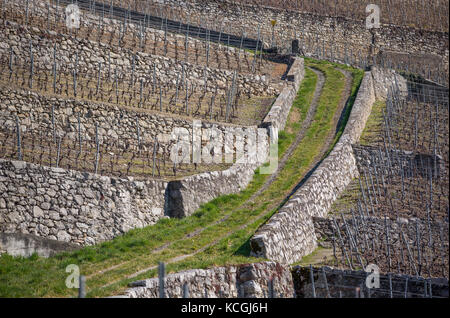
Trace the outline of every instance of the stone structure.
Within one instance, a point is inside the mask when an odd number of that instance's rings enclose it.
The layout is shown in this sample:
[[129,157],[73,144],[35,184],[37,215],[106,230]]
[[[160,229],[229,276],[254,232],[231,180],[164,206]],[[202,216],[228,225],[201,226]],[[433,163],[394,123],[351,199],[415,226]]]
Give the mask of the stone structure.
[[79,246],[74,244],[47,239],[32,235],[17,233],[0,233],[0,253],[6,253],[13,256],[29,257],[35,253],[40,256],[44,257],[48,257],[58,253],[77,249]]
[[189,216],[203,204],[221,195],[236,193],[245,188],[252,179],[254,171],[260,163],[250,164],[235,164],[227,170],[207,172],[201,174],[167,182],[163,180],[134,181],[131,177],[127,179],[114,178],[58,168],[42,166],[21,161],[9,161],[0,159],[0,232],[33,234],[40,237],[83,245],[89,245],[109,240],[132,229],[154,224],[163,217],[182,217]]
[[[269,281],[272,281],[274,297],[280,298],[285,297],[291,298],[294,294],[292,276],[289,268],[274,262],[266,262],[262,263],[257,263],[241,265],[234,265],[222,267],[214,267],[207,269],[195,269],[167,275],[165,278],[165,296],[171,298],[179,298],[183,297],[183,285],[187,284],[190,298],[235,298],[239,297],[252,298],[256,298],[269,297]],[[155,298],[159,297],[159,282],[158,278],[153,278],[145,280],[134,282],[129,286],[133,287],[125,291],[122,297],[139,298]]]
[[[0,231],[10,233],[19,232],[84,245],[89,245],[108,240],[133,228],[151,225],[164,216],[182,217],[190,215],[202,204],[224,194],[236,193],[246,187],[253,177],[254,171],[260,164],[258,160],[249,164],[236,163],[228,170],[208,172],[174,181],[151,180],[144,182],[137,182],[132,179],[119,179],[57,168],[43,167],[28,163],[2,160],[0,186],[3,192],[0,204]],[[178,125],[188,129],[192,139],[192,124],[182,119],[176,120],[167,118],[163,119],[144,113],[134,113],[100,104],[87,103],[88,107],[75,101],[52,99],[30,92],[22,91],[5,91],[0,94],[1,105],[9,117],[1,125],[14,127],[13,115],[17,113],[21,116],[42,113],[47,117],[47,124],[50,125],[51,109],[43,107],[50,101],[58,105],[54,109],[61,118],[59,129],[71,131],[75,140],[77,128],[75,113],[82,110],[87,113],[83,118],[83,129],[89,131],[93,136],[93,118],[111,126],[99,133],[118,138],[122,132],[125,136],[135,131],[135,116],[139,116],[139,125],[152,134],[146,138],[155,138],[155,134],[168,136],[170,131]],[[294,63],[289,75],[294,87],[298,87],[303,77],[303,60]],[[283,93],[277,105],[289,112],[293,101]],[[21,121],[22,131],[37,129],[29,118]],[[224,131],[234,125],[221,125],[219,130]],[[124,123],[123,128],[116,127],[119,122]],[[237,127],[244,131],[253,127]],[[116,121],[110,121],[111,117],[123,119]],[[212,123],[205,123],[204,127],[212,127]],[[247,150],[249,145],[247,140],[245,144]],[[293,89],[287,85],[286,90]],[[40,106],[29,107],[35,104]]]
[[[313,298],[310,268],[299,266],[292,267],[273,262],[258,263],[239,265],[234,265],[204,269],[194,269],[166,275],[164,280],[165,286],[165,298],[179,298],[184,297],[184,288],[187,288],[189,298],[293,298]],[[324,266],[320,268],[313,268],[313,274],[316,297],[323,298],[328,297],[324,276],[326,276],[329,295],[334,298],[344,297],[355,298],[355,288],[361,288],[361,292],[364,297],[369,297],[369,292],[365,284],[368,273],[364,271],[341,270]],[[391,274],[393,298],[404,298],[406,281],[408,285],[408,298],[415,298],[430,297],[430,289],[433,297],[448,297],[448,279],[442,278],[434,278],[427,280],[407,275]],[[152,278],[133,282],[130,286],[122,295],[114,296],[120,298],[159,298],[159,278]],[[390,298],[390,292],[388,275],[380,273],[380,287],[371,289],[370,298]],[[272,281],[273,294],[269,294],[269,281]]]
[[[12,130],[16,129],[16,115],[20,118],[21,134],[32,133],[37,134],[42,131],[49,131],[53,130],[52,121],[52,115],[54,119],[56,135],[78,141],[78,117],[80,121],[80,129],[83,140],[95,140],[95,128],[97,123],[100,143],[105,137],[109,140],[127,141],[134,140],[137,144],[137,130],[139,126],[139,139],[144,143],[152,143],[156,138],[161,145],[170,145],[176,141],[176,137],[171,136],[175,128],[184,128],[188,131],[190,140],[192,136],[193,119],[189,117],[137,109],[131,110],[111,104],[84,101],[55,97],[51,97],[27,90],[10,88],[2,86],[0,90],[0,110],[2,114],[0,118],[0,127]],[[202,121],[202,129],[213,128],[225,133],[227,129],[242,129],[244,132],[256,128],[252,126],[241,126],[232,124],[209,121]]]
[[287,79],[291,82],[290,86],[284,88],[271,108],[269,112],[266,116],[263,121],[263,125],[269,126],[270,125],[280,131],[284,129],[289,113],[291,107],[297,95],[300,84],[304,77],[304,60],[297,58],[293,62],[289,71],[287,75]]
[[[246,187],[252,179],[255,169],[261,164],[257,160],[252,164],[241,164],[237,163],[227,170],[218,172],[206,173],[185,178],[179,181],[171,182],[169,186],[169,210],[177,212],[176,216],[185,216],[189,215],[197,209],[201,203],[207,202],[220,195],[227,194],[236,193]],[[301,82],[304,76],[304,60],[300,58],[295,58],[288,73],[288,79],[290,84],[284,88],[273,105],[271,109],[261,125],[269,130],[276,128],[280,130],[284,128],[287,118]],[[263,155],[265,159],[267,154]]]
[[132,179],[118,179],[70,170],[43,166],[19,161],[10,161],[0,160],[0,232],[31,234],[50,239],[82,245],[89,245],[111,239],[132,229],[152,224],[164,216],[164,199],[167,183],[163,181],[151,180],[143,182],[137,182]]
[[0,127],[16,130],[15,116],[19,116],[22,133],[38,133],[42,131],[50,131],[52,127],[52,106],[56,133],[61,137],[66,136],[74,140],[78,139],[78,115],[80,120],[80,126],[83,140],[90,140],[95,138],[95,124],[98,124],[100,142],[105,137],[111,139],[137,139],[137,127],[140,126],[140,137],[143,142],[150,142],[162,134],[170,134],[175,127],[182,127],[192,131],[192,118],[141,111],[134,111],[121,108],[115,105],[52,97],[25,90],[3,87],[0,91],[0,107],[2,114],[0,118]]
[[[348,18],[324,16],[306,12],[299,12],[264,6],[254,6],[240,2],[236,4],[226,1],[197,0],[193,1],[170,0],[158,4],[158,8],[163,9],[166,5],[169,12],[176,11],[175,17],[169,15],[169,19],[197,25],[200,20],[200,26],[209,28],[224,34],[232,34],[239,37],[245,32],[247,38],[257,39],[258,35],[264,38],[265,49],[272,45],[272,33],[274,40],[274,44],[285,51],[291,48],[292,40],[298,40],[300,54],[307,56],[319,56],[334,61],[348,63],[357,62],[358,66],[369,65],[374,61],[386,66],[394,64],[407,70],[414,70],[424,75],[436,75],[448,84],[448,80],[436,73],[443,72],[448,74],[448,65],[449,51],[448,32],[427,31],[410,27],[384,24],[378,29],[367,29],[364,19],[353,20]],[[123,27],[123,20],[109,19],[107,12],[103,18],[83,11],[81,24],[97,30],[104,29],[108,32],[113,31],[117,40]],[[38,16],[43,21],[47,21],[48,15],[52,21],[63,9],[53,4],[48,7],[44,2],[38,3],[33,8],[33,14]],[[178,35],[167,34],[144,27],[145,38],[157,37],[162,42],[165,38],[170,42]],[[133,33],[136,38],[142,35],[142,26],[126,23],[126,29]],[[114,4],[126,8],[128,1],[121,1]],[[17,12],[22,9],[19,3],[13,4]],[[271,20],[276,20],[276,26],[272,27]],[[189,39],[194,47],[195,40]],[[184,41],[183,34],[179,40]]]
[[[389,276],[385,274],[380,274],[380,287],[371,289],[370,292],[366,286],[366,279],[369,273],[362,271],[356,271],[336,269],[328,267],[322,268],[313,268],[313,273],[316,296],[317,298],[327,298],[327,292],[324,275],[325,275],[330,296],[334,298],[355,298],[356,294],[356,288],[360,288],[361,292],[361,297],[368,298],[390,298]],[[425,298],[430,297],[430,289],[432,297],[444,298],[448,298],[448,279],[442,278],[434,278],[427,280],[413,276],[398,274],[391,274],[392,290],[392,294],[393,298],[405,298],[405,290],[408,294],[408,298]],[[313,298],[310,269],[305,267],[297,266],[292,269],[292,275],[296,294],[298,298]]]
[[264,225],[254,235],[251,240],[252,255],[266,258],[287,264],[293,263],[300,260],[304,256],[311,253],[316,247],[317,243],[314,233],[313,216],[325,216],[332,204],[336,200],[352,179],[359,175],[351,145],[357,142],[364,128],[372,106],[376,99],[385,96],[387,89],[383,86],[397,82],[399,88],[406,91],[406,82],[403,78],[392,71],[382,70],[374,67],[371,71],[365,73],[344,132],[337,144],[327,158],[323,160],[315,171],[301,187],[297,190],[283,207]]
[[[353,20],[341,17],[337,18],[317,15],[312,13],[290,11],[278,8],[255,6],[241,2],[235,4],[225,1],[198,0],[188,1],[171,0],[165,2],[167,6],[182,7],[180,19],[185,20],[189,16],[191,21],[200,21],[219,28],[222,21],[226,31],[238,36],[245,30],[247,37],[256,39],[259,32],[265,36],[266,47],[270,46],[273,32],[276,46],[283,48],[290,48],[292,39],[298,39],[301,52],[307,56],[320,54],[330,60],[345,62],[343,58],[345,53],[357,60],[366,60],[366,65],[378,56],[386,57],[385,51],[412,54],[416,57],[435,60],[439,69],[448,73],[449,45],[447,32],[437,32],[421,30],[409,27],[382,24],[380,29],[366,29],[365,20]],[[276,20],[276,26],[272,27],[271,20]],[[409,65],[409,70],[414,66]],[[416,67],[420,68],[420,63]]]
[[[71,76],[76,62],[76,57],[78,53],[78,66],[77,71],[79,75],[88,74],[94,81],[98,76],[99,63],[102,63],[102,76],[107,79],[109,75],[113,84],[116,70],[119,77],[131,81],[132,70],[134,67],[134,80],[137,84],[141,78],[147,83],[153,83],[153,72],[157,82],[175,86],[177,81],[186,80],[190,85],[194,84],[198,87],[204,87],[206,78],[206,86],[208,91],[213,92],[217,89],[222,92],[230,88],[233,75],[233,71],[224,69],[217,69],[175,60],[171,58],[142,52],[136,52],[117,46],[77,38],[64,34],[58,34],[52,31],[48,31],[33,27],[29,29],[22,25],[9,21],[6,28],[0,35],[0,54],[9,59],[11,48],[14,54],[14,63],[30,62],[30,42],[33,46],[33,55],[35,71],[39,70],[51,72],[53,67],[54,49],[56,50],[57,73],[63,72],[67,76]],[[273,96],[279,94],[279,89],[271,84],[271,80],[267,75],[249,74],[242,74],[238,71],[236,80],[238,89],[248,94],[259,96]],[[157,38],[164,32],[152,30],[151,34]],[[229,54],[234,54],[239,49],[231,48]],[[184,36],[178,36],[178,41],[183,44]],[[173,42],[168,45],[175,45]]]
[[417,173],[423,177],[430,175],[434,178],[445,172],[445,162],[440,155],[417,153],[413,151],[390,149],[387,153],[386,150],[379,147],[364,146],[358,145],[352,145],[353,151],[359,170],[366,169],[375,165],[377,168],[386,169],[390,166],[390,172],[407,177],[413,177]]
[[168,215],[171,217],[185,217],[190,215],[196,211],[201,205],[214,199],[222,195],[237,193],[245,188],[249,184],[253,177],[255,169],[261,164],[259,162],[254,164],[235,164],[227,170],[208,172],[186,177],[180,180],[174,181],[170,181],[168,185],[168,201],[167,199]]
[[[390,239],[394,242],[401,241],[401,232],[403,232],[406,238],[410,243],[412,247],[415,243],[417,233],[428,241],[431,231],[433,241],[448,245],[449,239],[448,235],[449,227],[449,222],[430,222],[430,224],[417,218],[403,218],[395,219],[375,217],[362,217],[358,215],[346,215],[345,219],[348,227],[353,228],[360,228],[367,236],[367,242],[386,236],[386,226],[389,230]],[[321,240],[322,245],[331,247],[333,236],[337,240],[334,222],[331,218],[321,217],[313,217],[314,228],[317,240]],[[336,217],[335,220],[341,233],[346,233],[345,225],[340,217]]]

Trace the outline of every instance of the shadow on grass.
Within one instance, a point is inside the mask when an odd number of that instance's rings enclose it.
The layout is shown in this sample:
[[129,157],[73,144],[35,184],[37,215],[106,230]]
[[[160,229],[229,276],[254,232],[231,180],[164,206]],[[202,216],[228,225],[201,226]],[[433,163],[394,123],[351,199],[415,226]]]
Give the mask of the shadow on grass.
[[238,248],[234,254],[236,256],[242,256],[249,257],[250,255],[251,250],[250,245],[250,238],[249,238]]

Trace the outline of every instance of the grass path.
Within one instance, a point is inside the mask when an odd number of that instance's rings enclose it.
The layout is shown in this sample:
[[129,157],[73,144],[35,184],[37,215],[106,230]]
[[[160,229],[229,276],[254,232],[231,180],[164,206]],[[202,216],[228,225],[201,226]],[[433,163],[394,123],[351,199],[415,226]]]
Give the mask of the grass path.
[[[193,254],[183,257],[179,260],[169,260],[166,264],[168,271],[175,271],[188,268],[203,268],[209,266],[221,264],[216,259],[205,264],[204,261],[199,261],[199,259],[209,259],[211,254],[212,255],[220,254],[220,250],[224,248],[223,244],[231,245],[227,240],[232,240],[235,235],[240,232],[249,236],[246,242],[248,244],[248,240],[257,228],[270,218],[271,215],[276,212],[277,208],[273,210],[269,208],[265,210],[255,218],[253,218],[243,225],[238,228],[233,234],[229,233],[224,237],[216,240],[204,248]],[[338,123],[339,115],[343,110],[350,95],[352,80],[351,76],[347,71],[338,70],[345,76],[345,86],[342,90],[339,102],[332,118],[333,124],[333,128],[337,129]],[[142,270],[137,273],[130,276],[125,280],[127,283],[137,279],[138,278],[144,278],[156,275],[156,265],[148,268],[148,272]],[[314,158],[314,162],[310,165],[314,165],[329,148],[332,145],[334,134],[329,134],[326,142],[322,145],[320,153]],[[120,282],[116,282],[104,287],[120,286]],[[281,204],[277,201],[278,207],[288,200],[287,196]],[[242,255],[248,255],[248,246],[247,247],[247,252]],[[225,259],[221,262],[229,263]],[[312,167],[310,166],[306,170]]]
[[[274,181],[278,177],[280,173],[284,168],[288,160],[292,155],[292,154],[306,134],[307,130],[310,126],[314,116],[317,110],[318,103],[323,87],[325,80],[325,78],[322,72],[308,67],[308,69],[315,73],[318,79],[314,92],[313,98],[310,106],[307,110],[304,108],[300,110],[301,114],[301,118],[305,118],[304,119],[301,124],[301,129],[299,129],[295,122],[290,122],[288,117],[289,124],[286,131],[291,131],[292,136],[297,129],[298,131],[294,140],[290,141],[289,147],[278,164],[277,171],[269,177],[264,184],[249,200],[253,200],[266,190]],[[292,116],[296,109],[295,104],[289,117],[294,117]]]

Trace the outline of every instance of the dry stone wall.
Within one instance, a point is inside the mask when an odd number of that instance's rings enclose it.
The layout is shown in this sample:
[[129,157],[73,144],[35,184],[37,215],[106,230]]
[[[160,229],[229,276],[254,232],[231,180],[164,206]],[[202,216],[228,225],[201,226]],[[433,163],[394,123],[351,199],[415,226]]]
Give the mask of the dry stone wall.
[[[180,298],[184,297],[183,285],[187,285],[188,297],[193,298],[265,298],[269,297],[278,298],[313,298],[313,289],[310,268],[299,266],[291,267],[273,262],[264,262],[235,266],[215,267],[207,269],[194,269],[171,274],[165,276],[165,297],[172,298]],[[377,298],[390,298],[390,290],[392,288],[393,298],[405,298],[405,290],[410,298],[429,298],[431,289],[433,297],[442,298],[448,298],[448,279],[442,278],[434,278],[427,280],[409,275],[391,274],[390,279],[392,283],[391,288],[387,274],[380,274],[380,286],[369,291],[365,286],[366,279],[369,273],[362,271],[343,270],[326,266],[319,268],[313,267],[315,298],[326,298],[330,296],[334,298],[355,298],[355,288],[360,288],[364,297]],[[131,283],[129,288],[122,295],[114,296],[114,298],[159,298],[159,278],[152,278]],[[273,280],[273,294],[269,295],[269,280]]]
[[252,164],[235,164],[227,170],[202,173],[184,178],[182,180],[169,182],[168,191],[168,209],[170,217],[185,217],[190,215],[198,209],[200,205],[220,196],[230,194],[237,193],[245,188],[249,184],[253,177],[255,170],[260,163]]
[[[171,136],[175,128],[185,128],[189,134],[189,138],[192,138],[192,131],[193,123],[191,118],[183,116],[173,116],[157,112],[149,112],[122,108],[112,104],[97,103],[79,100],[52,97],[25,90],[2,86],[0,92],[0,127],[11,130],[16,130],[16,114],[19,118],[22,134],[31,133],[37,134],[41,131],[52,131],[52,105],[56,134],[62,137],[66,136],[74,140],[78,139],[78,115],[80,120],[80,128],[83,140],[93,140],[95,136],[95,127],[97,123],[100,142],[105,138],[116,140],[137,140],[137,130],[139,126],[139,136],[142,142],[153,142],[156,138],[162,144],[171,144],[177,140]],[[240,126],[224,123],[202,121],[202,129],[214,128],[224,133],[227,129],[238,128],[245,130],[254,129],[254,126]]]
[[[366,287],[366,278],[370,273],[363,271],[344,270],[327,267],[321,268],[313,268],[314,285],[317,298],[327,298],[328,292],[332,298],[355,298],[355,289],[360,288],[364,298],[368,298],[370,292],[370,298],[390,298],[390,291],[392,288],[393,298],[405,298],[405,290],[408,294],[408,298],[425,298],[430,297],[430,289],[432,292],[432,296],[439,298],[448,298],[448,279],[442,278],[434,278],[427,280],[413,276],[397,274],[391,274],[391,278],[392,286],[390,287],[388,274],[380,274],[380,284],[379,288],[373,288],[369,291]],[[313,298],[313,288],[311,278],[310,269],[305,267],[297,266],[292,269],[292,273],[296,294],[298,298]],[[327,285],[325,285],[325,276],[326,280]]]
[[[352,180],[359,175],[351,145],[358,141],[377,96],[381,96],[388,90],[379,88],[384,84],[398,82],[398,86],[406,89],[406,81],[392,71],[374,68],[365,73],[344,132],[332,151],[302,186],[298,189],[284,206],[264,225],[258,230],[251,240],[252,256],[262,257],[288,264],[298,261],[304,256],[310,254],[317,246],[317,241],[314,232],[313,216],[324,217],[333,203]],[[383,79],[382,83],[374,84],[375,79]]]
[[137,181],[130,177],[126,179],[114,178],[58,168],[42,166],[21,161],[9,161],[0,159],[0,232],[30,234],[44,238],[83,245],[90,245],[109,240],[134,228],[140,228],[154,224],[160,219],[166,217],[184,217],[190,215],[201,205],[221,195],[239,192],[248,185],[258,164],[235,164],[227,170],[208,172],[174,181],[153,180]]
[[52,106],[56,133],[61,136],[67,135],[75,140],[78,134],[78,114],[83,139],[89,140],[95,136],[95,124],[98,124],[100,140],[104,137],[115,139],[137,139],[137,127],[140,127],[142,141],[153,141],[161,134],[170,134],[175,127],[183,127],[192,131],[192,122],[187,118],[164,115],[155,112],[133,111],[122,108],[115,105],[52,97],[25,90],[3,87],[0,91],[0,107],[2,114],[0,121],[0,126],[9,129],[15,129],[15,116],[19,116],[22,133],[38,133],[42,130],[46,131],[52,130]]
[[[119,37],[123,37],[122,42],[130,37],[139,39],[142,38],[142,44],[149,42],[166,43],[169,48],[176,43],[180,46],[185,47],[186,33],[182,34],[167,32],[155,29],[145,23],[135,23],[129,19],[119,19],[114,14],[112,19],[108,11],[103,14],[92,14],[88,11],[81,10],[80,15],[80,27],[101,33],[102,31],[111,35],[118,45]],[[63,11],[64,9],[62,1],[58,7],[56,3],[48,3],[44,1],[36,1],[29,12],[31,16],[39,18],[42,22],[50,19],[51,23],[58,20],[60,24],[65,24]],[[219,50],[226,50],[232,55],[239,54],[242,58],[251,59],[254,55],[244,50],[220,44],[216,44]],[[205,47],[206,41],[195,38],[197,34],[191,31],[188,35],[188,51],[193,52],[201,46]],[[20,11],[22,7],[20,2],[9,2],[4,5],[10,7],[15,11]],[[211,49],[212,51],[214,43],[210,42]],[[116,3],[117,6],[124,5],[123,1],[120,5]],[[179,57],[184,59],[184,56]]]
[[[441,81],[448,83],[446,78],[433,72],[448,74],[448,61],[449,55],[448,32],[440,32],[421,30],[409,27],[384,24],[378,29],[367,30],[364,19],[353,20],[348,18],[324,16],[306,12],[298,12],[269,7],[254,6],[240,3],[236,5],[227,1],[185,1],[172,0],[159,3],[154,14],[159,15],[166,5],[168,12],[177,12],[169,15],[169,19],[208,28],[226,34],[231,34],[241,37],[244,31],[247,38],[257,39],[258,34],[264,38],[266,48],[272,45],[272,31],[274,35],[274,44],[285,51],[289,51],[292,39],[298,39],[301,51],[305,56],[316,56],[340,62],[359,61],[358,65],[370,65],[374,59],[384,66],[392,62],[401,67],[407,66],[406,70],[419,70],[422,75],[432,75]],[[108,32],[114,31],[117,37],[123,27],[123,20],[108,19],[108,12],[103,16],[93,15],[88,12],[82,12],[81,26],[88,26],[97,30],[104,29]],[[49,12],[45,2],[39,2],[32,7],[32,13],[38,15],[42,21],[47,21],[47,15],[52,22],[56,17],[56,4],[49,5]],[[151,38],[156,35],[162,41],[165,37],[164,32],[144,28],[145,36]],[[134,32],[136,38],[141,34],[141,26],[127,23],[126,28]],[[167,38],[170,43],[176,35],[168,34]],[[21,3],[15,3],[18,11],[22,10]],[[277,20],[276,26],[272,29],[271,20]],[[126,7],[126,3],[116,2],[116,5]],[[196,39],[188,40],[194,45]],[[63,8],[59,7],[60,16]],[[180,36],[181,42],[184,36]]]
[[[431,231],[433,241],[439,241],[443,245],[448,244],[448,240],[449,222],[425,222],[418,218],[387,218],[361,216],[353,214],[345,217],[346,222],[348,227],[360,228],[366,233],[368,242],[370,242],[386,235],[386,228],[389,228],[390,239],[392,244],[402,240],[401,235],[402,231],[409,242],[410,246],[414,246],[418,232],[421,238],[428,237]],[[346,233],[346,227],[341,217],[336,217],[334,220],[326,217],[313,217],[314,226],[317,239],[321,239],[324,246],[330,246],[333,239],[336,235],[336,225],[338,226],[341,233]]]
[[167,183],[163,181],[150,180],[143,182],[135,181],[131,178],[125,179],[118,179],[70,170],[41,166],[21,161],[10,161],[0,160],[0,232],[31,234],[45,238],[83,245],[91,245],[102,241],[109,240],[134,228],[139,228],[153,224],[164,216],[164,199]]
[[293,62],[289,71],[286,77],[291,81],[289,86],[285,87],[281,92],[277,99],[264,119],[263,124],[270,125],[280,131],[284,129],[290,109],[297,95],[300,84],[304,77],[304,59],[300,58],[296,58]]
[[[188,289],[190,298],[235,298],[239,297],[252,298],[260,298],[269,296],[268,284],[270,280],[273,280],[273,288],[274,294],[278,298],[286,297],[291,298],[294,294],[292,276],[289,268],[274,262],[265,262],[242,265],[219,267],[215,267],[208,269],[195,269],[167,275],[165,278],[165,296],[171,298],[179,298],[183,297],[183,285],[186,284]],[[130,287],[121,297],[138,298],[159,298],[159,283],[158,278],[153,278],[145,280],[133,282]]]
[[352,145],[353,151],[359,170],[368,168],[374,166],[374,165],[380,169],[387,169],[389,166],[392,173],[406,177],[410,177],[417,172],[424,177],[430,174],[434,177],[433,178],[445,173],[445,162],[441,155],[425,154],[406,150],[390,149],[388,152],[380,147],[363,146],[359,145]]
[[18,233],[0,233],[0,254],[5,253],[15,256],[29,257],[35,253],[40,256],[44,257],[48,257],[58,253],[74,250],[80,248],[80,246],[70,243],[47,239],[33,235]]

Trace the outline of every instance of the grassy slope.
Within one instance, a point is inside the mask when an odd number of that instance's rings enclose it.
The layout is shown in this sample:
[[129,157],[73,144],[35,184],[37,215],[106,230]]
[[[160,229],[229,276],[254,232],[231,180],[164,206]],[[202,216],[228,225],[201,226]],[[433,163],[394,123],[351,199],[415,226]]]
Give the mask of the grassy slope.
[[[242,207],[242,203],[254,193],[267,180],[267,175],[256,174],[250,186],[239,194],[220,197],[202,206],[193,216],[180,220],[176,219],[162,220],[155,225],[140,229],[133,230],[111,241],[70,253],[65,253],[46,259],[35,256],[28,258],[16,258],[6,255],[0,256],[0,296],[76,296],[76,290],[65,288],[65,280],[68,274],[64,271],[68,264],[79,264],[82,274],[89,275],[115,264],[125,263],[115,269],[87,278],[88,296],[100,296],[114,294],[124,289],[129,281],[155,276],[156,271],[152,270],[131,279],[123,279],[129,274],[173,257],[191,253],[216,239],[220,240],[204,251],[182,261],[167,265],[167,270],[171,272],[191,268],[204,268],[209,266],[233,263],[246,263],[256,260],[249,257],[249,240],[258,227],[266,221],[275,212],[283,198],[302,177],[319,152],[323,142],[331,131],[330,123],[344,86],[343,76],[329,64],[322,63],[317,64],[308,59],[307,63],[325,71],[326,81],[314,120],[305,137],[288,162],[277,180],[250,205]],[[315,89],[311,81],[316,81],[315,75],[308,71],[306,78],[302,85],[303,93],[310,93],[297,98],[295,106],[300,108],[303,114],[307,111],[312,97],[311,90]],[[281,134],[280,139],[280,156],[292,140],[292,136]],[[203,227],[207,227],[201,234],[192,238],[180,240],[186,234]],[[162,252],[150,254],[152,250],[166,242],[176,242]],[[209,224],[232,212],[231,217],[217,226]],[[118,280],[118,282],[107,288],[99,288],[103,285]],[[243,224],[248,224],[247,228],[239,229]]]
[[330,153],[334,146],[339,140],[344,131],[346,124],[348,120],[355,100],[363,77],[364,75],[364,71],[360,69],[356,69],[348,66],[335,63],[332,63],[324,61],[320,61],[319,63],[324,64],[330,64],[341,69],[345,70],[350,72],[352,76],[352,83],[350,96],[347,102],[347,108],[346,108],[342,118],[342,121],[335,136],[333,143],[330,148],[328,152],[323,156],[326,157]]
[[[330,64],[339,68],[350,72],[352,76],[352,83],[350,96],[347,102],[347,106],[344,112],[343,117],[332,144],[324,156],[324,159],[330,153],[335,145],[339,140],[343,133],[347,123],[354,103],[364,74],[363,70],[350,67],[346,65],[322,61],[318,62],[322,64]],[[322,261],[318,258],[328,257],[331,255],[331,251],[320,246],[310,254],[303,257],[301,261],[292,265],[301,265],[305,266],[311,264],[316,264]],[[349,201],[353,200],[355,193],[354,189],[356,185],[354,180],[348,185],[347,190],[332,206],[329,213],[334,213],[343,206],[347,207]],[[310,60],[309,58],[305,58],[305,60]]]
[[378,100],[373,104],[371,113],[368,119],[365,127],[360,138],[359,144],[364,145],[369,145],[373,142],[378,140],[380,137],[382,132],[382,128],[383,118],[382,111],[386,109],[386,102],[384,101]]
[[[298,131],[301,129],[303,122],[307,115],[309,108],[309,106],[313,98],[315,88],[318,80],[317,76],[314,72],[307,68],[305,68],[305,77],[300,87],[296,98],[293,103],[290,113],[286,122],[285,130],[279,132],[279,152],[283,153],[295,139]],[[300,119],[296,121],[291,118],[298,118]]]

